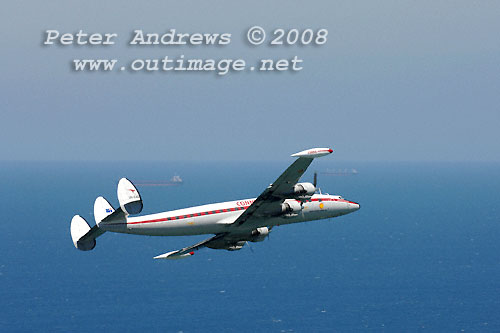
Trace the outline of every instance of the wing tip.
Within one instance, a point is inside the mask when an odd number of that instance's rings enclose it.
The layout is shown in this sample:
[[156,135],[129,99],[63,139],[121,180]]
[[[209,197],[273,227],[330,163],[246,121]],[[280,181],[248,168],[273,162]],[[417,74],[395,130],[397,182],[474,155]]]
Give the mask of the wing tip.
[[311,158],[315,158],[325,156],[330,154],[334,152],[332,148],[312,148],[310,149],[304,150],[300,152],[290,155],[293,157]]
[[171,260],[184,259],[194,255],[194,251],[192,251],[188,253],[183,254],[179,254],[178,255],[179,251],[172,251],[164,254],[163,254],[153,257],[153,259],[164,259]]

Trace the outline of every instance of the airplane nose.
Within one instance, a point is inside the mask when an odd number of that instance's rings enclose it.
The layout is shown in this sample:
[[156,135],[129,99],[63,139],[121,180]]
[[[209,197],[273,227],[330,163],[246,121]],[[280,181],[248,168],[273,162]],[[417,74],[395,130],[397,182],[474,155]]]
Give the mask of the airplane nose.
[[350,207],[348,208],[350,208],[352,212],[356,211],[360,209],[360,204],[358,203],[350,203]]

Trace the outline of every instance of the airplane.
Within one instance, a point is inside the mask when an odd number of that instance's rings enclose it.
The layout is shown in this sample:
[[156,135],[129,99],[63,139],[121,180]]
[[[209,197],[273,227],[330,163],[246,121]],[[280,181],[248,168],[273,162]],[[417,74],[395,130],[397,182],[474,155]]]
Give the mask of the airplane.
[[91,227],[82,216],[76,215],[71,219],[70,232],[75,248],[84,251],[92,250],[96,245],[96,238],[107,232],[112,232],[156,236],[176,236],[210,234],[214,236],[191,246],[156,256],[153,259],[183,259],[193,256],[196,251],[203,248],[222,249],[232,251],[239,250],[248,242],[263,242],[274,226],[331,218],[357,211],[360,207],[359,203],[347,200],[338,195],[316,193],[316,176],[313,183],[298,181],[315,158],[330,155],[334,151],[329,148],[313,148],[291,155],[297,158],[283,173],[256,198],[217,203],[141,216],[129,216],[138,214],[142,211],[143,203],[139,192],[129,179],[123,178],[118,182],[117,193],[120,206],[115,210],[107,200],[101,196],[95,200],[94,209],[95,226]]

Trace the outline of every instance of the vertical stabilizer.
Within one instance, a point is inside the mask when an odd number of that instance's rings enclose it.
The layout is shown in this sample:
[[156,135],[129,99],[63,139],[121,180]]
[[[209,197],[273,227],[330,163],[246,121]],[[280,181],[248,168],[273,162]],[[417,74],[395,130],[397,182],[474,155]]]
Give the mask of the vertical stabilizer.
[[99,230],[97,226],[93,228],[91,228],[84,218],[76,214],[71,221],[70,230],[71,236],[75,247],[80,250],[85,251],[91,250],[95,247],[96,243],[95,238],[102,234],[104,232]]
[[94,205],[94,217],[97,225],[99,225],[101,221],[103,221],[106,217],[110,215],[115,211],[113,207],[111,205],[104,197],[100,196],[101,197],[96,198]]
[[117,190],[117,194],[121,209],[128,215],[131,214],[137,214],[141,212],[143,207],[142,200],[138,191],[136,187],[126,178],[122,178],[119,182]]

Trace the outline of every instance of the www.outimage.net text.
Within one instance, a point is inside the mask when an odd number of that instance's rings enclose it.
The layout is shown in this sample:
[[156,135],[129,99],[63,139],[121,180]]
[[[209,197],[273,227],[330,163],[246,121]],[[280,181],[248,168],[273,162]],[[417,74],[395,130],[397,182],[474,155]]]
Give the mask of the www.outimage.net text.
[[[285,58],[261,58],[251,62],[243,58],[235,58],[223,57],[217,58],[187,57],[181,53],[150,58],[146,57],[137,58],[122,62],[117,59],[104,59],[99,57],[88,59],[74,59],[70,61],[72,70],[76,72],[112,72],[117,71],[140,72],[173,72],[177,73],[194,72],[213,72],[220,76],[233,72],[251,71],[260,72],[297,72],[303,70],[305,61],[295,54]],[[162,47],[177,51],[181,47],[226,47],[232,43],[233,33],[182,33],[173,28],[162,33],[148,32],[141,30],[134,30],[127,42],[128,47]],[[244,41],[250,47],[257,47],[262,44],[270,47],[289,46],[297,45],[302,46],[320,46],[326,44],[328,35],[327,29],[280,29],[275,29],[269,34],[262,28],[257,25],[246,30]],[[45,30],[43,36],[43,46],[48,47],[57,45],[63,47],[79,46],[78,47],[92,46],[111,47],[116,44],[119,37],[117,33],[89,33],[83,30],[73,33],[61,32],[57,30]]]

